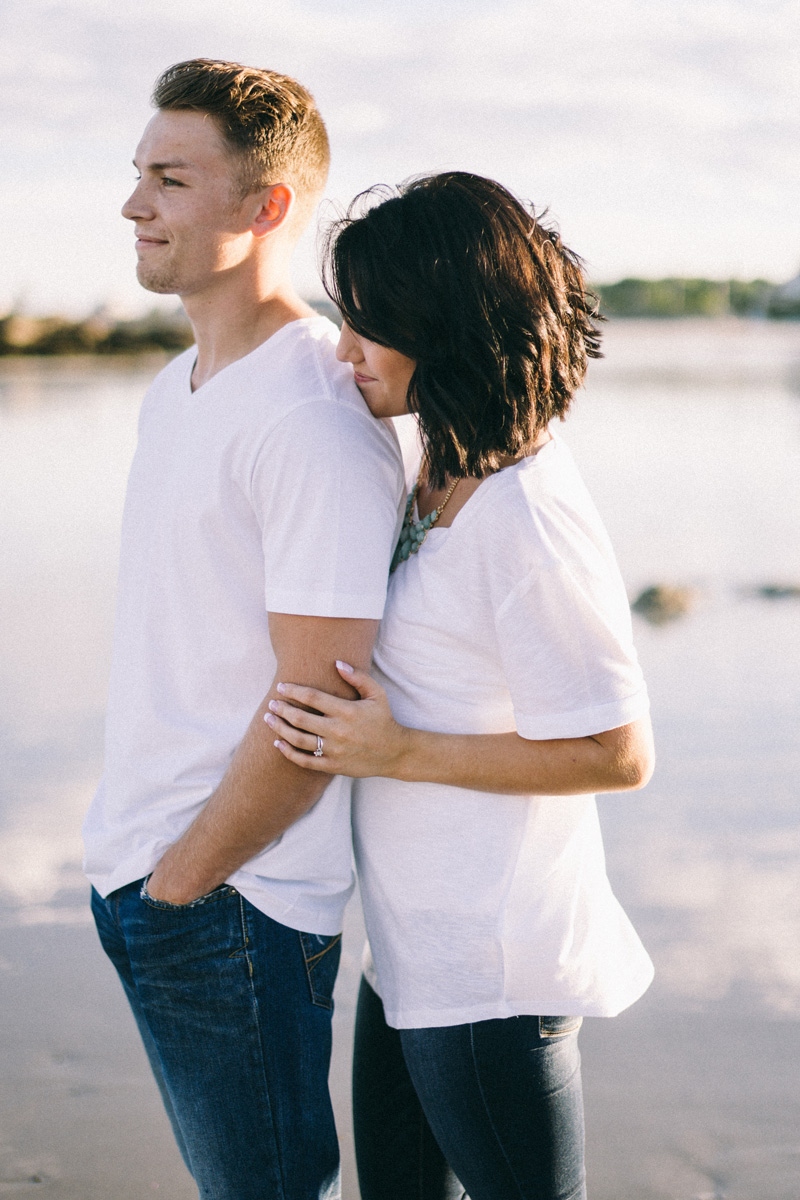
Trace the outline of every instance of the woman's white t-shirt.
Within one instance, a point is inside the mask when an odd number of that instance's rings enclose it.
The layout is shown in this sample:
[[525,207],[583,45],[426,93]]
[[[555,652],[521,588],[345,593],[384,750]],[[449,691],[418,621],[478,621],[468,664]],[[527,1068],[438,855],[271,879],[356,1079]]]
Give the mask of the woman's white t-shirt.
[[[608,884],[594,796],[506,796],[442,785],[373,778],[356,781],[353,816],[357,866],[372,957],[366,973],[383,1000],[389,1025],[400,1028],[443,1026],[522,1014],[613,1015],[636,1000],[652,980],[652,964]],[[528,739],[574,738],[623,726],[648,712],[647,694],[632,643],[629,605],[608,537],[566,446],[556,437],[535,455],[486,479],[447,528],[433,527],[421,549],[394,572],[374,656],[376,677],[386,687],[395,719],[408,726],[450,733],[517,733]]]

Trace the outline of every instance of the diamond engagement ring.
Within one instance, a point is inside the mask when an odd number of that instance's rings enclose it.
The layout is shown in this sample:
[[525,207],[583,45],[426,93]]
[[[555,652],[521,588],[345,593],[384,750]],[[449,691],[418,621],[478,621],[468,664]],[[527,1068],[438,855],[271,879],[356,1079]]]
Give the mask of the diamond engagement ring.
[[321,736],[317,735],[317,746],[313,753],[313,757],[322,757],[324,753],[324,745],[323,740]]

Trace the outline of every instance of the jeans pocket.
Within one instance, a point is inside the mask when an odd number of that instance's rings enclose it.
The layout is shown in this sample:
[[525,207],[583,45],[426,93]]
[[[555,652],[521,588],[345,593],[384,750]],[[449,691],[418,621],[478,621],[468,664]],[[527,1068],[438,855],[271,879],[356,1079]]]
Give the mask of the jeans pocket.
[[223,884],[203,895],[185,904],[176,904],[151,897],[146,887],[151,876],[147,876],[142,882],[139,894],[141,899],[150,907],[158,910],[175,912],[188,911],[221,898],[238,894],[236,889],[227,884]]
[[568,1016],[559,1015],[555,1016],[539,1016],[539,1036],[549,1040],[577,1032],[580,1028],[584,1018],[580,1016]]
[[338,971],[341,949],[341,934],[330,936],[299,932],[300,939],[312,1003],[332,1011],[333,1005],[333,991]]

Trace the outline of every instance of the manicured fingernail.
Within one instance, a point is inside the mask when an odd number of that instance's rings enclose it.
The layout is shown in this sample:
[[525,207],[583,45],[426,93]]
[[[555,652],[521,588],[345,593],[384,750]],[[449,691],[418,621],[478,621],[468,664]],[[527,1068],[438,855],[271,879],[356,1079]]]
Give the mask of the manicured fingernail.
[[277,702],[271,699],[268,706],[271,711],[276,712],[278,711],[277,706]]
[[277,721],[275,717],[270,713],[265,716],[265,720],[267,724],[271,727],[275,727]]
[[336,660],[336,666],[342,671],[346,673],[353,673],[354,669],[351,665],[339,660]]
[[283,743],[280,739],[276,739],[273,744],[275,748],[281,749],[283,747]]
[[281,693],[285,692],[285,687],[284,683],[280,682],[277,685],[276,690]]

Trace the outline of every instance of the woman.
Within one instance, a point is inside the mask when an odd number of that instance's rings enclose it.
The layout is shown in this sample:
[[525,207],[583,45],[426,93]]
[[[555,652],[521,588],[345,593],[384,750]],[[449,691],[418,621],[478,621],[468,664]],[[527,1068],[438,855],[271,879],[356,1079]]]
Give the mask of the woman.
[[567,409],[600,342],[578,258],[503,187],[487,179],[457,172],[421,179],[340,222],[331,236],[326,287],[345,317],[338,357],[353,364],[356,383],[376,418],[416,413],[423,450],[421,477],[410,497],[374,658],[374,677],[337,664],[362,697],[353,703],[289,683],[267,717],[287,758],[312,769],[355,776],[354,840],[371,954],[359,996],[354,1073],[357,1155],[363,1200],[440,1199],[468,1193],[471,1200],[572,1200],[584,1196],[583,1131],[577,1034],[583,1015],[613,1015],[637,999],[652,979],[651,963],[607,883],[593,793],[639,788],[650,778],[652,749],[646,693],[631,641],[629,607],[607,537],[566,448],[548,426]]

